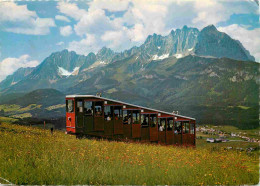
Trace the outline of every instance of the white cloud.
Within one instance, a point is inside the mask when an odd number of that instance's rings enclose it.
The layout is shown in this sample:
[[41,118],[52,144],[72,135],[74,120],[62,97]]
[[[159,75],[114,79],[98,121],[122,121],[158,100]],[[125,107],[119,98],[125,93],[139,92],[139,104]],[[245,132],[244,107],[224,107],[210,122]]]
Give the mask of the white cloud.
[[7,76],[12,74],[18,69],[22,67],[34,67],[38,65],[40,63],[36,60],[30,60],[30,56],[26,54],[27,55],[23,55],[18,58],[7,58],[0,62],[0,81],[4,80],[6,77]]
[[58,8],[60,12],[76,20],[80,20],[82,16],[86,14],[88,12],[83,9],[79,9],[77,5],[75,3],[59,2],[58,3],[57,8]]
[[217,2],[218,1],[210,0],[203,0],[199,1],[196,1],[194,6],[197,13],[197,15],[192,21],[195,25],[206,26],[210,24],[214,24],[214,25],[221,21],[226,19],[230,16],[226,15],[229,14],[228,11],[222,11],[225,10],[225,9],[222,4]]
[[65,16],[60,15],[56,15],[55,18],[57,20],[61,21],[70,22],[70,20]]
[[61,41],[61,42],[56,43],[57,46],[65,45],[63,44],[65,43]]
[[247,30],[246,27],[240,26],[236,24],[235,24],[224,27],[218,27],[218,30],[226,33],[232,37],[232,38],[240,41],[246,49],[250,51],[251,54],[255,57],[257,62],[260,62],[260,28],[257,28],[253,30]]
[[16,33],[34,35],[45,35],[49,33],[50,31],[50,27],[54,27],[56,26],[54,20],[51,18],[39,18],[36,13],[36,12],[28,10],[26,5],[18,5],[13,2],[1,2],[0,11],[1,16],[0,17],[0,28],[2,27],[3,30],[8,32],[12,32]]
[[76,51],[78,54],[82,54],[86,55],[91,52],[93,52],[95,53],[102,47],[101,42],[98,42],[96,37],[94,36],[96,35],[88,34],[85,38],[79,41],[73,41],[69,43],[69,45],[68,50],[72,51]]
[[116,51],[122,51],[128,49],[130,44],[131,44],[131,41],[128,35],[129,34],[129,30],[128,32],[127,28],[123,27],[122,30],[116,31],[108,31],[104,33],[101,37],[101,39],[105,45],[109,48],[111,48]]
[[113,12],[119,11],[123,11],[127,10],[128,6],[129,6],[130,0],[95,0],[93,1],[88,3],[91,8],[94,9],[103,9]]
[[197,27],[197,28],[201,28],[206,26],[212,24],[216,25],[217,23],[227,21],[233,13],[234,14],[249,14],[253,13],[258,14],[257,9],[250,1],[250,3],[245,1],[237,0],[232,1],[222,0],[221,1],[217,0],[196,0],[194,4],[194,8],[197,15],[195,17],[192,21],[193,25]]
[[82,16],[82,17],[75,27],[75,31],[78,35],[83,36],[83,35],[88,33],[91,34],[101,34],[108,30],[114,30],[116,25],[105,15],[105,11],[101,9],[95,9],[97,10],[90,11],[86,14]]
[[68,36],[72,34],[72,27],[68,25],[69,26],[60,27],[60,34],[63,36]]

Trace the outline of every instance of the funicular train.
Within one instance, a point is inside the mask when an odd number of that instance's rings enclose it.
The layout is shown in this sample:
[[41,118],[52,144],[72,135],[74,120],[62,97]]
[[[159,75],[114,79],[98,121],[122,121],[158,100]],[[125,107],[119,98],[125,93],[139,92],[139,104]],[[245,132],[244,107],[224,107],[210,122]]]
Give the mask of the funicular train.
[[67,133],[75,134],[81,136],[89,136],[119,140],[125,140],[127,139],[135,141],[153,142],[162,144],[173,145],[180,145],[195,146],[196,130],[195,131],[196,119],[176,114],[153,109],[123,102],[92,95],[68,95],[66,98],[66,129]]

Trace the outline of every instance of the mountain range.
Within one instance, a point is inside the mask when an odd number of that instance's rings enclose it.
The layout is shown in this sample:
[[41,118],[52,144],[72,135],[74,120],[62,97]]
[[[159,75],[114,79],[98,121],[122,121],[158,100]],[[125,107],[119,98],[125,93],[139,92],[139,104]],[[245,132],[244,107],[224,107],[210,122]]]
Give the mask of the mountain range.
[[[231,124],[239,126],[258,126],[258,86],[257,82],[259,63],[254,62],[255,60],[239,41],[233,39],[226,34],[218,31],[214,25],[210,25],[199,31],[198,29],[185,26],[181,29],[173,30],[166,36],[154,34],[149,36],[141,46],[120,52],[115,52],[108,48],[104,47],[96,54],[90,53],[86,56],[77,54],[72,51],[65,50],[53,53],[38,66],[34,68],[21,68],[0,83],[0,103],[25,105],[18,101],[20,96],[30,96],[26,93],[39,89],[55,89],[61,92],[60,96],[64,98],[64,94],[95,94],[101,91],[104,96],[128,102],[170,111],[177,110],[182,114],[197,118],[199,122],[221,124]],[[13,98],[17,97],[17,101],[7,98],[11,94]],[[45,106],[48,107],[55,104],[49,103]],[[48,95],[48,90],[43,92]]]

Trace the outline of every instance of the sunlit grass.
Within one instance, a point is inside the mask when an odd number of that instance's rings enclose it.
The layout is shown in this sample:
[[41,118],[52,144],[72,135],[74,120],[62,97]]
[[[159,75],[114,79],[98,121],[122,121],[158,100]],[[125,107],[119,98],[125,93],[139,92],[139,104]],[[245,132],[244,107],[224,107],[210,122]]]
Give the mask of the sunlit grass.
[[32,117],[32,114],[30,113],[24,113],[20,114],[12,115],[13,118],[28,118]]
[[2,117],[1,115],[0,120],[0,124],[1,122],[6,123],[13,123],[17,121],[18,121],[18,119],[7,117]]
[[7,124],[4,122],[0,127],[0,177],[4,178],[15,184],[75,184],[120,184],[151,185],[158,184],[163,185],[167,184],[174,185],[215,185],[223,184],[227,185],[254,184],[258,183],[259,178],[258,173],[258,155],[248,155],[244,152],[226,151],[222,148],[192,148],[129,143],[119,142],[109,142],[105,140],[100,141],[85,139],[80,140],[71,135],[66,135],[60,131],[55,131],[52,136],[50,131],[37,128]]
[[19,110],[21,107],[21,106],[13,104],[14,105],[0,105],[0,110],[2,110],[2,109],[6,112],[11,112]]

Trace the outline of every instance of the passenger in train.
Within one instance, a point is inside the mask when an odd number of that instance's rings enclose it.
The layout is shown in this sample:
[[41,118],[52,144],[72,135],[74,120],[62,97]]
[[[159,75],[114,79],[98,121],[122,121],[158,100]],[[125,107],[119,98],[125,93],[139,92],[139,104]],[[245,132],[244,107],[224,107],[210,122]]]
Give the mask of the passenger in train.
[[142,126],[148,126],[148,124],[146,120],[146,119],[145,117],[142,123]]
[[155,127],[156,125],[154,121],[150,119],[151,127]]
[[107,121],[110,121],[111,120],[111,116],[110,112],[108,112]]
[[99,107],[96,113],[96,115],[101,116],[102,115],[101,110],[101,108]]
[[160,125],[159,130],[160,131],[164,131],[164,126]]
[[128,116],[125,116],[123,122],[125,123],[123,124],[128,124]]
[[115,114],[115,120],[118,120],[118,114]]
[[92,110],[89,108],[90,109],[86,110],[86,114],[92,114]]
[[129,115],[128,122],[128,124],[131,124],[132,123],[131,116],[132,115]]
[[181,134],[181,126],[179,126],[177,130],[178,130],[178,134]]

